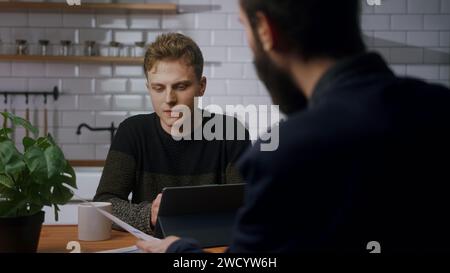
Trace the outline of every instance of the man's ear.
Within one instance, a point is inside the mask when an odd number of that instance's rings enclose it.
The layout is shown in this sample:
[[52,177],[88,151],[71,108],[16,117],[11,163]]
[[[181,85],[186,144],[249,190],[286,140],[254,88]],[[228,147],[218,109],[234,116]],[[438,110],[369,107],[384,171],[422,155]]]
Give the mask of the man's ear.
[[278,39],[278,35],[275,26],[269,18],[262,12],[258,12],[256,13],[257,23],[256,32],[259,37],[264,50],[266,51],[270,51],[277,47]]
[[197,97],[202,97],[204,94],[206,90],[207,82],[207,78],[203,76],[202,77],[200,80],[200,87],[199,91],[197,95]]

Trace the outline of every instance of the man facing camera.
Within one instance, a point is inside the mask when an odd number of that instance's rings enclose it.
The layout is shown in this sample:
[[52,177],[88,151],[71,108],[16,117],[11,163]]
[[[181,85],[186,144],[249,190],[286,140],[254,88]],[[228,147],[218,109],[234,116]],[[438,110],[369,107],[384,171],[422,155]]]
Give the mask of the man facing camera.
[[[397,77],[379,54],[367,52],[362,38],[359,19],[359,0],[240,0],[241,20],[244,26],[260,77],[266,83],[273,83],[278,74],[267,73],[268,67],[286,73],[297,87],[297,92],[309,101],[306,109],[292,112],[287,121],[279,125],[279,149],[269,152],[260,152],[258,141],[240,160],[238,166],[247,183],[245,201],[237,216],[233,239],[227,251],[237,253],[255,252],[322,253],[368,253],[373,250],[388,254],[450,252],[450,223],[447,218],[450,207],[449,195],[450,113],[450,90],[444,86],[427,83],[417,79]],[[169,237],[159,242],[137,242],[140,248],[149,252],[201,252],[197,242],[183,238]],[[289,104],[293,95],[289,90],[269,88],[274,101],[280,103],[280,109]]]
[[[209,113],[198,109],[196,98],[204,95],[206,89],[207,81],[203,74],[204,59],[196,42],[181,34],[170,33],[161,35],[149,47],[145,56],[144,67],[148,88],[155,113],[130,117],[120,124],[108,154],[98,189],[93,200],[112,202],[113,214],[146,233],[152,233],[156,221],[161,197],[160,193],[164,187],[212,184],[243,183],[242,179],[234,166],[237,159],[250,145],[248,132],[235,118]],[[223,137],[211,138],[197,137],[204,127],[214,119],[223,121]],[[132,192],[132,200],[128,202],[128,196]],[[230,137],[229,131],[236,133]]]

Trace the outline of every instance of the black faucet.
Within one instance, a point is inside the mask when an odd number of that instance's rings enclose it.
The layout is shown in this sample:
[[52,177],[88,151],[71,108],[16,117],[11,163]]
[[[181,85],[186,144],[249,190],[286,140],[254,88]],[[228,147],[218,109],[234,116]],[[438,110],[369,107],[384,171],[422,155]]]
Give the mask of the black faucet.
[[112,143],[114,135],[114,134],[117,129],[114,125],[114,122],[112,122],[110,127],[92,127],[85,123],[80,124],[77,129],[76,133],[77,135],[81,135],[81,128],[86,127],[88,130],[93,131],[110,131],[111,137],[111,143]]

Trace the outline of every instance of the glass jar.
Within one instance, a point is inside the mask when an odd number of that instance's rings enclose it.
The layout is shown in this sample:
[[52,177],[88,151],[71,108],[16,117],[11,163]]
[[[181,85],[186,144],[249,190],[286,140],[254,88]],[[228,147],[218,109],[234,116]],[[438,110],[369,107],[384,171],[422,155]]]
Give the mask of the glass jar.
[[16,54],[19,55],[27,55],[28,51],[28,48],[27,41],[22,39],[18,39],[17,41],[16,39]]
[[145,42],[135,42],[135,45],[133,49],[133,53],[132,56],[135,57],[143,57],[145,54]]
[[71,53],[72,47],[71,49],[72,42],[69,40],[61,40],[61,44],[60,53],[61,56],[68,56],[72,55]]
[[112,41],[109,44],[108,56],[113,57],[120,57],[121,55],[121,50],[122,44],[118,42]]
[[39,40],[39,50],[38,55],[45,56],[47,56],[49,52],[49,40]]
[[85,41],[85,46],[84,55],[87,56],[94,56],[98,55],[97,52],[96,46],[96,42],[94,41]]

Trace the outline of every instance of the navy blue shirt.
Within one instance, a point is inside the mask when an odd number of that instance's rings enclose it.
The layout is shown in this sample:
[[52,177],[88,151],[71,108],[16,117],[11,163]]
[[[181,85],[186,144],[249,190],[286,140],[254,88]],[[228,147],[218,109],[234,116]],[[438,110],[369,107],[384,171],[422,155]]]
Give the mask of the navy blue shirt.
[[[429,84],[419,80],[395,76],[380,56],[374,53],[365,53],[339,62],[324,75],[317,85],[306,109],[291,116],[287,121],[280,124],[280,141],[278,149],[271,152],[261,151],[259,142],[239,160],[238,166],[247,183],[246,188],[245,204],[239,211],[228,252],[244,253],[248,252],[367,253],[366,245],[372,241],[379,242],[383,253],[426,252],[446,252],[450,242],[450,225],[446,219],[450,208],[449,196],[450,166],[448,157],[450,153],[450,90],[442,86]],[[195,252],[200,250],[194,241],[181,239],[169,247],[168,252]]]

